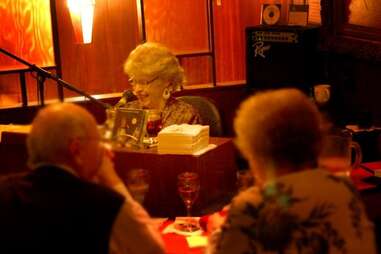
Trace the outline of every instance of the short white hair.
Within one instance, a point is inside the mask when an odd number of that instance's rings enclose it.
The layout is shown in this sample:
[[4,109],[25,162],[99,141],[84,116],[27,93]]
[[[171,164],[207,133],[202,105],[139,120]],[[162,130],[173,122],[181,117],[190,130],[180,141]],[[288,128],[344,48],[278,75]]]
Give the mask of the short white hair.
[[29,167],[33,168],[39,164],[44,163],[56,163],[60,161],[64,161],[70,158],[69,149],[70,141],[74,138],[86,137],[86,130],[88,130],[89,121],[87,115],[91,117],[89,113],[84,109],[71,103],[60,103],[58,104],[51,105],[41,109],[33,121],[31,130],[27,138],[28,162]]
[[316,161],[319,153],[322,139],[321,116],[317,108],[311,100],[299,90],[295,89],[278,89],[280,90],[268,91],[259,93],[249,98],[241,104],[235,120],[234,125],[237,136],[237,145],[245,157],[249,159],[258,159],[270,163],[276,167],[289,166],[296,168],[300,168],[309,165],[316,165]]
[[129,55],[124,64],[124,72],[132,79],[145,79],[150,80],[157,78],[164,80],[169,81],[174,91],[179,90],[185,81],[184,69],[181,67],[177,58],[168,48],[158,43],[150,42],[146,42],[136,47]]

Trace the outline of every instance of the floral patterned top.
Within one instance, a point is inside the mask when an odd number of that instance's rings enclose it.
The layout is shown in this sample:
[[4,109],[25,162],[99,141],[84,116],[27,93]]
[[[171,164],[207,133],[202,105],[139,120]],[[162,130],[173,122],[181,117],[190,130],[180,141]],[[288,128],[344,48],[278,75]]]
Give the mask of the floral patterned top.
[[[175,124],[201,124],[201,118],[197,110],[191,105],[185,102],[178,100],[174,98],[169,98],[162,112],[162,120],[163,128]],[[129,102],[124,105],[120,105],[120,107],[125,107],[135,109],[143,109],[138,100],[133,101]]]
[[320,254],[331,253],[351,254],[364,253],[371,254],[376,253],[373,226],[367,219],[364,208],[355,189],[347,179],[337,177],[321,170],[308,170],[279,177],[276,182],[267,185],[261,190],[256,187],[252,187],[238,195],[233,201],[226,221],[221,229],[212,234],[207,253],[239,253],[243,254],[276,253],[296,253]]

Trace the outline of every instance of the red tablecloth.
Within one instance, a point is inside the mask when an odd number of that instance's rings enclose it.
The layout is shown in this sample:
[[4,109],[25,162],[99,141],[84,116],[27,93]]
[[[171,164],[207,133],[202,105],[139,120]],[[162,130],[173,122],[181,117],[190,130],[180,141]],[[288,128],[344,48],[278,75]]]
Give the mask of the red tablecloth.
[[361,164],[371,170],[366,170],[360,167],[361,168],[356,169],[351,172],[351,178],[355,186],[359,192],[362,199],[365,205],[366,210],[369,218],[374,221],[381,220],[381,178],[375,177],[373,173],[368,171],[381,168],[381,161],[374,162],[365,163]]
[[[358,168],[351,171],[351,178],[358,191],[362,191],[374,188],[376,187],[376,184],[372,183],[364,182],[364,178],[365,179],[374,175],[370,172],[361,167]],[[381,161],[376,161],[378,162],[373,162],[363,163],[362,165],[367,168],[372,169],[381,169]]]

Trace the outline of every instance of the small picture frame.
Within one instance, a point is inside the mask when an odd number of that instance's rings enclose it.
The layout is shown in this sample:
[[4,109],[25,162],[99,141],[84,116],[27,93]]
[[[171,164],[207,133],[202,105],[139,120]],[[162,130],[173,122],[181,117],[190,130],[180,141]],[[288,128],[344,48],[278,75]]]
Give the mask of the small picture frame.
[[113,139],[119,144],[123,146],[132,147],[139,147],[139,148],[143,146],[143,139],[146,133],[146,127],[147,123],[148,115],[146,110],[138,109],[117,108],[116,111],[114,126],[113,131]]

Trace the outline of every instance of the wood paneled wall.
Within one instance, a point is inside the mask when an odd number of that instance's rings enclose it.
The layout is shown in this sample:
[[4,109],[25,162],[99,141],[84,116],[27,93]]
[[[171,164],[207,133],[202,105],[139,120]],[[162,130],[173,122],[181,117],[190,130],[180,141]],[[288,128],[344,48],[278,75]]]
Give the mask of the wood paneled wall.
[[[0,3],[0,15],[1,19],[0,30],[0,47],[9,52],[25,60],[41,66],[55,66],[51,28],[50,4],[49,0],[2,0]],[[18,74],[8,75],[1,74],[0,77],[0,105],[20,105],[21,97],[19,82],[19,78]],[[0,52],[0,71],[5,71],[25,69],[28,67],[9,57]],[[31,93],[31,97],[36,101],[36,94],[33,79],[30,75],[26,75],[26,79],[30,82],[28,89]]]
[[[68,9],[66,5],[66,1],[60,0],[55,0],[58,25],[58,32],[59,50],[61,58],[63,79],[83,90],[90,94],[96,94],[120,92],[128,87],[127,76],[123,74],[123,63],[129,53],[140,41],[136,0],[97,0],[95,8],[93,31],[93,42],[90,44],[76,44],[73,30]],[[5,106],[20,106],[21,99],[18,73],[14,74],[6,74],[0,75],[0,107]],[[35,80],[33,79],[33,75],[27,74],[28,95],[31,101],[37,100]],[[45,98],[50,99],[57,98],[56,86],[54,82],[48,81],[46,85]],[[79,96],[65,89],[65,97],[74,96]]]
[[[0,32],[0,47],[16,55],[25,60],[44,66],[54,66],[53,41],[51,31],[51,27],[50,4],[49,0],[2,0],[0,3],[0,15],[1,19]],[[7,56],[0,53],[0,71],[16,69],[25,69],[26,66]]]
[[208,48],[207,15],[207,0],[144,0],[144,10],[146,29],[146,37],[148,41],[153,41],[160,42],[167,46],[175,53],[180,53],[192,51],[206,51]]
[[242,0],[238,1],[234,0],[222,0],[222,5],[220,6],[215,5],[214,9],[215,25],[215,38],[216,52],[217,74],[217,81],[220,83],[235,81],[242,81],[246,80],[246,70],[245,49],[246,45],[245,40],[245,28],[248,26],[259,25],[260,9],[259,1],[247,0]]
[[[123,63],[131,50],[140,42],[137,0],[96,0],[93,33],[93,42],[89,44],[75,44],[74,36],[66,1],[55,0],[58,25],[58,39],[63,79],[85,91],[91,94],[96,94],[120,92],[128,87],[127,78],[122,69]],[[229,83],[241,83],[245,78],[245,45],[244,30],[246,26],[259,24],[259,2],[252,0],[221,0],[222,5],[217,5],[214,0],[214,19],[217,72],[217,80],[220,84]],[[146,5],[160,6],[151,10],[147,9],[147,24],[148,38],[161,41],[173,47],[175,52],[181,53],[192,50],[203,51],[207,48],[206,0],[181,0],[177,1],[161,0],[145,0]],[[182,60],[187,72],[189,84],[199,84],[211,80],[210,61],[207,57],[191,57]],[[17,73],[9,75],[0,75],[0,91],[10,95],[3,100],[6,106],[10,100],[13,106],[20,102],[19,89],[19,81]],[[27,74],[28,91],[30,100],[37,100],[35,80]],[[53,82],[47,82],[45,95],[47,99],[57,98],[56,87]],[[65,90],[65,98],[76,94]],[[149,19],[150,14],[153,18]]]
[[[147,41],[155,42],[159,42],[168,47],[173,53],[178,54],[205,52],[209,50],[208,31],[207,0],[180,0],[176,1],[168,0],[144,0],[144,9],[146,33],[146,37]],[[180,62],[184,69],[187,78],[186,85],[211,83],[211,59],[207,56],[197,56],[199,57],[180,58]]]
[[[91,44],[76,44],[68,10],[65,5],[65,1],[56,1],[57,7],[58,30],[62,67],[63,78],[69,82],[92,94],[97,94],[119,92],[127,88],[127,78],[123,72],[123,63],[129,53],[136,45],[140,39],[138,28],[137,8],[135,0],[97,0],[95,8],[93,30],[93,40]],[[66,96],[74,95],[69,92],[65,92]]]
[[[148,41],[154,41],[163,43],[176,53],[191,52],[195,53],[208,50],[207,0],[180,0],[176,1],[150,0],[144,0],[145,8],[146,32]],[[214,39],[216,58],[217,82],[221,84],[246,80],[245,67],[245,27],[259,24],[259,14],[260,6],[258,1],[250,0],[222,0],[221,5],[217,5],[217,1],[213,1]],[[196,58],[192,57],[182,61],[184,67],[187,75],[189,85],[197,85],[201,83],[206,83],[211,80],[210,69],[211,60],[206,57],[200,57]]]

